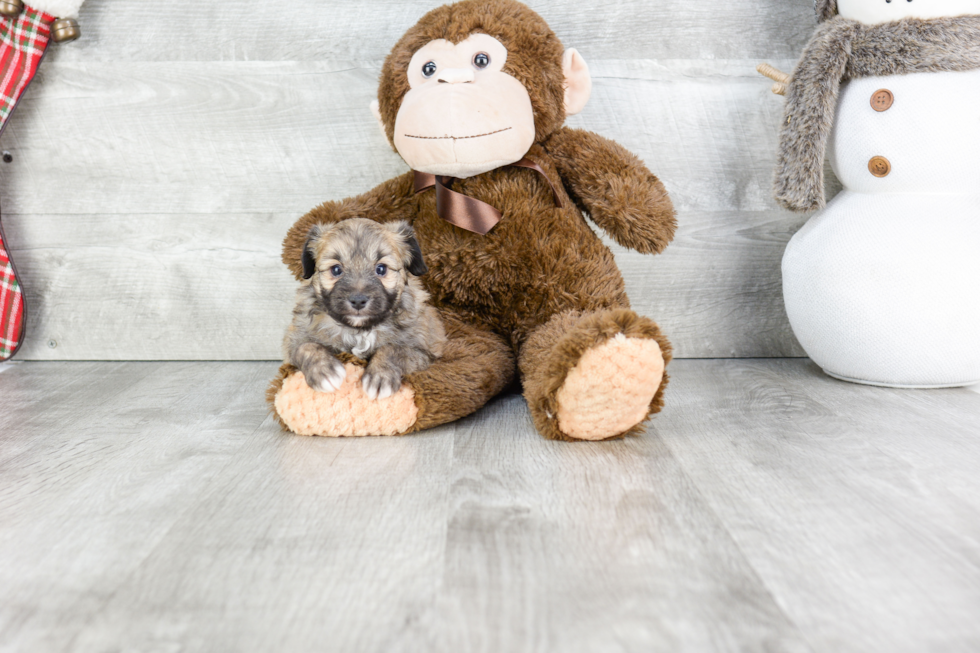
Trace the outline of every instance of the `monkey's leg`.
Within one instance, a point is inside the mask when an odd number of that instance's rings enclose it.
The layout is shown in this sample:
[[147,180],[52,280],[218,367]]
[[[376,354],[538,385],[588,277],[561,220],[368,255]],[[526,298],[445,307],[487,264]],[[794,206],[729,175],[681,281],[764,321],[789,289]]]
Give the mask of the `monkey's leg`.
[[628,309],[615,309],[587,313],[567,312],[553,316],[551,320],[535,329],[521,348],[519,362],[525,394],[535,425],[542,434],[551,439],[576,440],[602,440],[639,432],[644,421],[662,409],[664,391],[668,378],[664,370],[671,357],[671,346],[654,322]]
[[303,435],[341,436],[394,435],[412,432],[450,422],[475,412],[513,380],[516,368],[512,351],[503,339],[488,330],[466,322],[451,314],[441,312],[448,339],[443,356],[425,370],[406,377],[402,388],[389,398],[371,400],[362,388],[363,361],[356,364],[350,357],[346,363],[347,374],[342,387],[334,393],[317,393],[307,386],[301,372],[293,366],[283,365],[267,392],[267,397],[280,423],[284,428]]

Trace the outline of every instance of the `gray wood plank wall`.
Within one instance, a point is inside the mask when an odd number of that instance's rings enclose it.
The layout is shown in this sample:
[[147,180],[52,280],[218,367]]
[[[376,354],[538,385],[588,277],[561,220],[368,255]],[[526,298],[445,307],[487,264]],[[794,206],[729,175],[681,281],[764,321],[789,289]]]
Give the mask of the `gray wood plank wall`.
[[[81,13],[83,40],[53,49],[0,142],[15,160],[0,166],[0,191],[6,231],[27,290],[30,322],[22,359],[276,359],[295,284],[279,262],[279,243],[289,224],[319,202],[359,193],[407,168],[386,143],[368,111],[382,59],[401,33],[438,2],[299,0],[286,4],[248,0],[147,2],[143,0],[88,0]],[[680,235],[664,255],[650,258],[616,249],[635,306],[661,323],[681,357],[802,356],[783,311],[779,263],[785,243],[805,219],[779,210],[770,199],[769,188],[782,102],[753,68],[761,59],[789,69],[815,25],[810,0],[734,0],[720,4],[679,0],[611,0],[601,5],[581,0],[532,0],[566,45],[577,47],[591,64],[596,88],[588,108],[569,123],[609,136],[635,151],[666,183],[680,212]]]

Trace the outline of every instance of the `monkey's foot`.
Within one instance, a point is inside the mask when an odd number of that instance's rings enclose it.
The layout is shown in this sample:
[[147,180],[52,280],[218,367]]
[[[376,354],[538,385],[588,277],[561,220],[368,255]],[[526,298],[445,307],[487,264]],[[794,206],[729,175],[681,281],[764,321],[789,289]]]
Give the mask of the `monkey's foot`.
[[624,434],[645,420],[651,412],[651,405],[664,380],[665,360],[658,342],[653,339],[632,338],[620,333],[585,352],[569,372],[557,394],[557,424],[562,433],[571,438],[583,440],[602,440]]
[[370,399],[363,389],[361,382],[364,371],[363,367],[346,363],[346,377],[338,390],[330,393],[316,392],[308,386],[303,373],[297,370],[282,380],[282,384],[274,396],[274,407],[281,421],[288,429],[297,434],[334,437],[395,435],[407,432],[416,422],[418,413],[413,390],[404,384],[393,396],[378,400]]

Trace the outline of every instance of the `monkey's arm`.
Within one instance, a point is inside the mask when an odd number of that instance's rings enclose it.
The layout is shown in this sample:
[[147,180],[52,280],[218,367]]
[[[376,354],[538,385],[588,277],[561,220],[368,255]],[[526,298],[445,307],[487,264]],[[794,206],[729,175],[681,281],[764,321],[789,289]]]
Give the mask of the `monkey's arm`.
[[416,216],[417,204],[414,194],[414,176],[412,171],[384,182],[367,193],[337,201],[325,202],[301,217],[289,230],[283,242],[282,260],[298,280],[302,278],[303,269],[301,258],[310,228],[315,224],[332,224],[348,218],[359,217],[382,222],[405,220],[411,224]]
[[568,191],[579,208],[587,212],[593,221],[617,242],[625,247],[644,253],[660,253],[673,238],[677,224],[673,205],[663,185],[635,155],[616,143],[591,132],[563,127],[543,145],[552,157]]

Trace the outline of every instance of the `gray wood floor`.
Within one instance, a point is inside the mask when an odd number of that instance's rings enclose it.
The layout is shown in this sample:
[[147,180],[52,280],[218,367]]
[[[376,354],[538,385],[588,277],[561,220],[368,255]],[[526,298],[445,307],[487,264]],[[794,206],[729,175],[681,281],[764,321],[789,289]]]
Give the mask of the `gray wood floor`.
[[313,439],[282,435],[268,417],[261,396],[274,363],[24,363],[0,367],[0,650],[5,651],[760,651],[980,651],[980,396],[966,390],[900,391],[850,385],[826,378],[807,360],[675,361],[668,407],[642,437],[611,443],[570,444],[546,442],[534,434],[521,397],[502,397],[470,419],[416,436],[385,439]]

